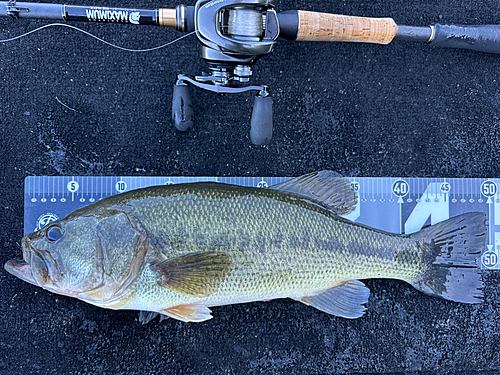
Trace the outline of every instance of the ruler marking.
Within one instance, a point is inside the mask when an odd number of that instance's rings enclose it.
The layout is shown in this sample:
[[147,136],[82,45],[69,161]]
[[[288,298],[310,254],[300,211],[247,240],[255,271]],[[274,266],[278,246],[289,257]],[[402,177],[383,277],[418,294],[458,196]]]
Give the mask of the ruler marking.
[[463,181],[462,179],[462,203],[464,203],[463,201],[466,200],[467,189],[467,185],[464,179]]
[[398,204],[399,208],[398,207],[399,211],[399,233],[403,233],[404,231],[403,217],[402,208],[402,204]]
[[[384,214],[392,212],[399,216],[392,219],[391,231],[403,232],[406,218],[416,206],[423,195],[429,201],[424,204],[434,204],[447,206],[452,217],[470,211],[482,211],[488,215],[488,245],[494,245],[497,257],[500,249],[500,234],[497,230],[500,225],[500,192],[498,188],[499,179],[424,178],[353,177],[349,180],[358,183],[360,200],[359,222],[366,223],[362,220],[374,220],[367,225],[377,227],[376,220],[384,221]],[[290,177],[223,177],[159,176],[148,177],[144,176],[28,176],[25,180],[25,232],[31,232],[36,226],[32,221],[49,211],[60,217],[81,206],[117,193],[116,183],[125,182],[125,191],[149,186],[176,183],[202,181],[216,181],[247,186],[264,187],[287,181]],[[393,190],[395,181],[405,181],[409,190],[402,203],[398,203],[398,197]],[[481,185],[487,181],[491,181],[496,185],[490,184],[492,200],[488,204]],[[498,269],[499,265],[485,267],[487,262],[491,260],[481,260],[481,268]],[[45,198],[62,204],[45,206]],[[456,198],[463,199],[465,204],[455,204]],[[443,183],[449,184],[447,189],[442,189]],[[77,184],[70,187],[72,180]],[[496,186],[496,191],[491,190]]]
[[[491,204],[489,205],[488,214],[488,220],[490,223],[494,222],[494,219],[493,204]],[[489,230],[490,234],[490,244],[494,244],[495,242],[495,234],[493,230]],[[491,225],[490,226],[491,228]]]

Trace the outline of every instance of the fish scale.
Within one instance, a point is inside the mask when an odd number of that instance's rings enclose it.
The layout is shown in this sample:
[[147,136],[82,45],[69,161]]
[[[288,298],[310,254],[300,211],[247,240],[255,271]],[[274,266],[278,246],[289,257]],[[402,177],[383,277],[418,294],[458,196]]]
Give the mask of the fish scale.
[[[395,235],[355,223],[342,217],[353,213],[358,203],[357,186],[332,172],[320,171],[283,182],[266,189],[236,186],[210,182],[148,187],[105,198],[91,205],[79,209],[22,239],[23,260],[10,260],[4,265],[7,271],[32,284],[106,308],[142,310],[139,321],[146,323],[158,313],[188,322],[200,322],[213,317],[207,307],[288,297],[301,301],[324,312],[346,318],[358,318],[363,315],[370,292],[360,280],[371,278],[390,278],[404,280],[425,293],[458,302],[479,303],[483,297],[481,275],[476,263],[485,246],[486,230],[484,213],[465,213],[409,235]],[[407,189],[399,179],[395,184],[402,195]],[[71,180],[67,186],[77,192],[77,181]],[[121,188],[125,185],[120,181],[116,186]]]
[[[172,194],[171,200],[162,205],[159,198],[147,198],[129,202],[131,216],[140,218],[141,224],[149,230],[150,235],[164,243],[180,245],[162,249],[162,253],[168,258],[180,256],[190,251],[208,251],[221,247],[232,256],[231,270],[217,293],[202,300],[210,306],[275,298],[308,296],[333,287],[347,280],[378,277],[402,279],[411,282],[422,273],[420,251],[405,238],[383,234],[348,223],[307,202],[282,196],[271,190],[258,190],[243,188],[231,188],[218,184],[193,185],[194,190]],[[411,263],[401,264],[394,259],[395,253],[392,249],[404,247],[405,252],[412,251],[415,255]],[[280,237],[280,247],[274,240]],[[199,246],[200,239],[207,246]],[[170,206],[176,206],[173,213]]]

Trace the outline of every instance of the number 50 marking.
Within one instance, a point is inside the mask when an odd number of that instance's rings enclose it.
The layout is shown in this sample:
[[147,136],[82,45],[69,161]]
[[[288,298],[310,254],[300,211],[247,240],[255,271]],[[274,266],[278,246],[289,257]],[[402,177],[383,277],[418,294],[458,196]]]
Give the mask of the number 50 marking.
[[490,198],[494,196],[497,192],[497,186],[493,181],[487,180],[488,181],[484,181],[481,186],[481,192],[485,197]]
[[496,253],[492,251],[487,251],[489,252],[484,253],[483,258],[483,263],[486,267],[491,268],[497,265],[498,261],[498,257]]

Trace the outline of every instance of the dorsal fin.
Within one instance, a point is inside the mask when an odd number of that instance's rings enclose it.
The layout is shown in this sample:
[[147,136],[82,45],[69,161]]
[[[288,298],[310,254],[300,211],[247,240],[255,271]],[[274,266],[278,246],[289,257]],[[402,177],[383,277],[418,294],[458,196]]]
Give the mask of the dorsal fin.
[[334,172],[325,170],[304,175],[270,187],[272,189],[294,193],[308,198],[314,201],[319,202],[326,206],[337,215],[346,215],[354,211],[358,201],[357,192],[352,189],[351,184],[349,180]]

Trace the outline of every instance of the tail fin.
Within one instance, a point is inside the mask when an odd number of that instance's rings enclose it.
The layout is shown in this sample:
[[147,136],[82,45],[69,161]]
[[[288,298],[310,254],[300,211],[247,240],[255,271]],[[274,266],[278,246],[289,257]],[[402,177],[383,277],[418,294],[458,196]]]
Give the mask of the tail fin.
[[477,266],[476,261],[481,255],[484,249],[487,229],[485,221],[487,216],[483,213],[466,213],[424,229],[410,236],[414,239],[423,247],[425,263],[429,265],[427,269],[418,281],[412,284],[415,288],[427,294],[462,303],[478,303],[482,302],[483,293],[482,288],[481,271]]

